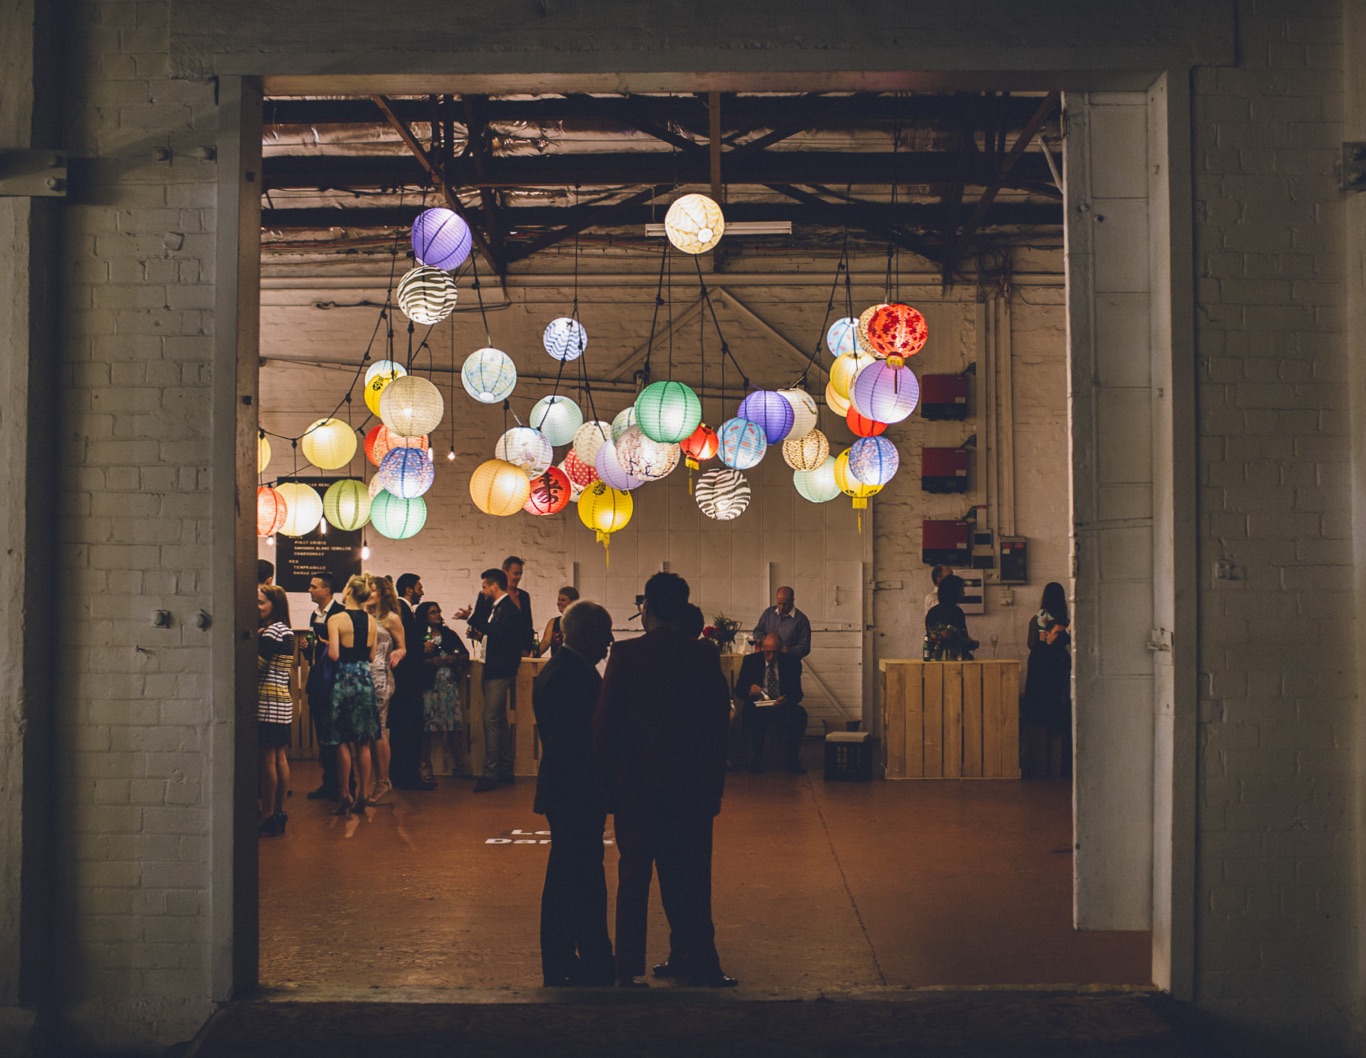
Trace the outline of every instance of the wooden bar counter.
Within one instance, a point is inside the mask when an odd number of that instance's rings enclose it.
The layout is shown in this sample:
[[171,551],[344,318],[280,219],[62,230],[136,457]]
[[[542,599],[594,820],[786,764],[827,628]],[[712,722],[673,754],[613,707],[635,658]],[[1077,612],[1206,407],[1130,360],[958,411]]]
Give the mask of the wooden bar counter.
[[1019,779],[1019,662],[1014,660],[947,662],[885,659],[880,662],[882,688],[885,773],[886,779],[975,778]]
[[[540,747],[532,705],[532,683],[549,659],[549,654],[542,658],[523,657],[508,699],[508,719],[511,727],[515,753],[513,772],[518,776],[536,776],[539,767]],[[484,752],[483,701],[482,684],[484,662],[478,658],[470,662],[466,714],[469,743],[469,767],[471,774],[477,777],[483,774]]]

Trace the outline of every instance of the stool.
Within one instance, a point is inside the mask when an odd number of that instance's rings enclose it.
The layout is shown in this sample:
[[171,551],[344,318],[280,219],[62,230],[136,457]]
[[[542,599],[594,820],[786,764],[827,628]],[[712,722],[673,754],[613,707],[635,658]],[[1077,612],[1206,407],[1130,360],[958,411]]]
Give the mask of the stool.
[[824,777],[826,781],[869,781],[872,776],[872,747],[870,732],[832,731],[825,736],[825,756]]

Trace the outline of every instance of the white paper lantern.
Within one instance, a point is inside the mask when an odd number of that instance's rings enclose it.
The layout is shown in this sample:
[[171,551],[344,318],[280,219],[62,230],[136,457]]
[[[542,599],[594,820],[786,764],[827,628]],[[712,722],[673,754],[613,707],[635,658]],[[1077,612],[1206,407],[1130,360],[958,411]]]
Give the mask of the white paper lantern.
[[743,474],[734,469],[714,468],[703,473],[696,483],[694,496],[699,509],[707,516],[718,521],[727,521],[736,518],[746,510],[750,501],[751,489]]
[[501,436],[495,447],[495,458],[518,466],[531,478],[544,472],[553,463],[553,449],[548,439],[539,431],[529,427],[514,427]]
[[573,400],[563,395],[551,395],[541,399],[533,406],[529,420],[530,426],[542,432],[553,446],[570,444],[583,422],[582,412]]
[[795,388],[776,391],[792,406],[794,415],[793,424],[787,435],[787,439],[800,439],[816,427],[818,420],[818,407],[814,397],[804,389]]
[[694,255],[708,251],[718,243],[724,232],[724,218],[720,207],[712,198],[700,194],[687,194],[672,203],[666,214],[665,229],[668,240],[679,250]]
[[444,410],[444,403],[438,388],[425,378],[410,375],[396,379],[385,388],[380,398],[380,418],[389,429],[400,435],[410,437],[429,434],[440,424]]
[[272,452],[270,442],[264,433],[258,433],[258,474],[263,473],[271,460]]
[[636,408],[632,405],[624,409],[615,416],[611,425],[611,439],[615,444],[626,430],[636,425],[637,419]]
[[589,466],[593,466],[599,449],[611,436],[611,424],[601,420],[593,420],[584,423],[575,433],[572,444],[573,452],[578,459]]
[[454,280],[449,273],[437,268],[419,265],[408,272],[401,278],[396,289],[396,300],[401,310],[413,322],[424,325],[433,325],[447,318],[455,308],[457,301],[457,289]]
[[836,457],[828,455],[824,462],[813,471],[794,471],[793,478],[796,489],[803,498],[813,503],[823,503],[832,501],[841,494],[841,490],[835,478]]
[[286,482],[279,485],[276,490],[284,496],[287,506],[287,517],[278,532],[293,537],[300,537],[314,530],[322,519],[324,511],[323,500],[311,486],[298,482]]
[[394,377],[401,377],[407,375],[408,371],[397,361],[382,359],[370,365],[367,369],[364,377],[366,383],[371,382],[376,376],[383,375]]
[[581,323],[570,317],[562,317],[552,320],[543,333],[543,343],[547,353],[557,360],[572,361],[581,356],[586,348],[587,338],[586,332]]
[[500,403],[512,393],[517,381],[517,374],[514,363],[505,352],[491,347],[484,347],[471,354],[464,363],[461,374],[462,383],[468,394],[481,403],[491,404]]
[[652,440],[636,425],[626,431],[616,445],[616,454],[622,468],[628,475],[647,481],[659,480],[673,471],[678,464],[681,454],[680,446],[675,443],[663,443]]

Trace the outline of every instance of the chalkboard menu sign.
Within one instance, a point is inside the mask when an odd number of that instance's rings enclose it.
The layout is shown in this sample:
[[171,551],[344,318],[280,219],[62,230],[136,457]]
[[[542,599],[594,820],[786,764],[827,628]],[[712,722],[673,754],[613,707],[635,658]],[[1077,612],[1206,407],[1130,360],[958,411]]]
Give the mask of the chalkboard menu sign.
[[[348,579],[361,572],[362,530],[345,531],[324,523],[304,536],[291,537],[279,533],[276,538],[276,571],[275,582],[287,592],[298,593],[306,592],[311,578],[321,572],[332,574],[335,591],[340,595]],[[292,479],[315,488],[321,496],[336,478],[298,478]]]

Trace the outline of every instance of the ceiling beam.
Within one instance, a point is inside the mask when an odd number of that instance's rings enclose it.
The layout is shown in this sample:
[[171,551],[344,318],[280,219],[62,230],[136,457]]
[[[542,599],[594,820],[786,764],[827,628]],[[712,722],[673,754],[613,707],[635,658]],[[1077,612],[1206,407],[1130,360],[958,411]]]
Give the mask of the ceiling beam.
[[[486,175],[488,161],[491,156],[487,132],[487,126],[480,112],[483,97],[463,96],[461,102],[468,132],[467,150],[474,163],[476,174]],[[495,272],[501,277],[506,277],[508,265],[507,249],[503,228],[500,220],[495,190],[489,186],[480,184],[480,193],[482,214]]]
[[[903,248],[908,249],[929,261],[936,263],[942,263],[942,247],[932,243],[921,236],[898,226],[862,223],[857,226],[873,235]],[[832,221],[838,214],[835,207],[810,191],[782,184],[769,184],[772,189],[802,203],[816,215],[829,217]]]

